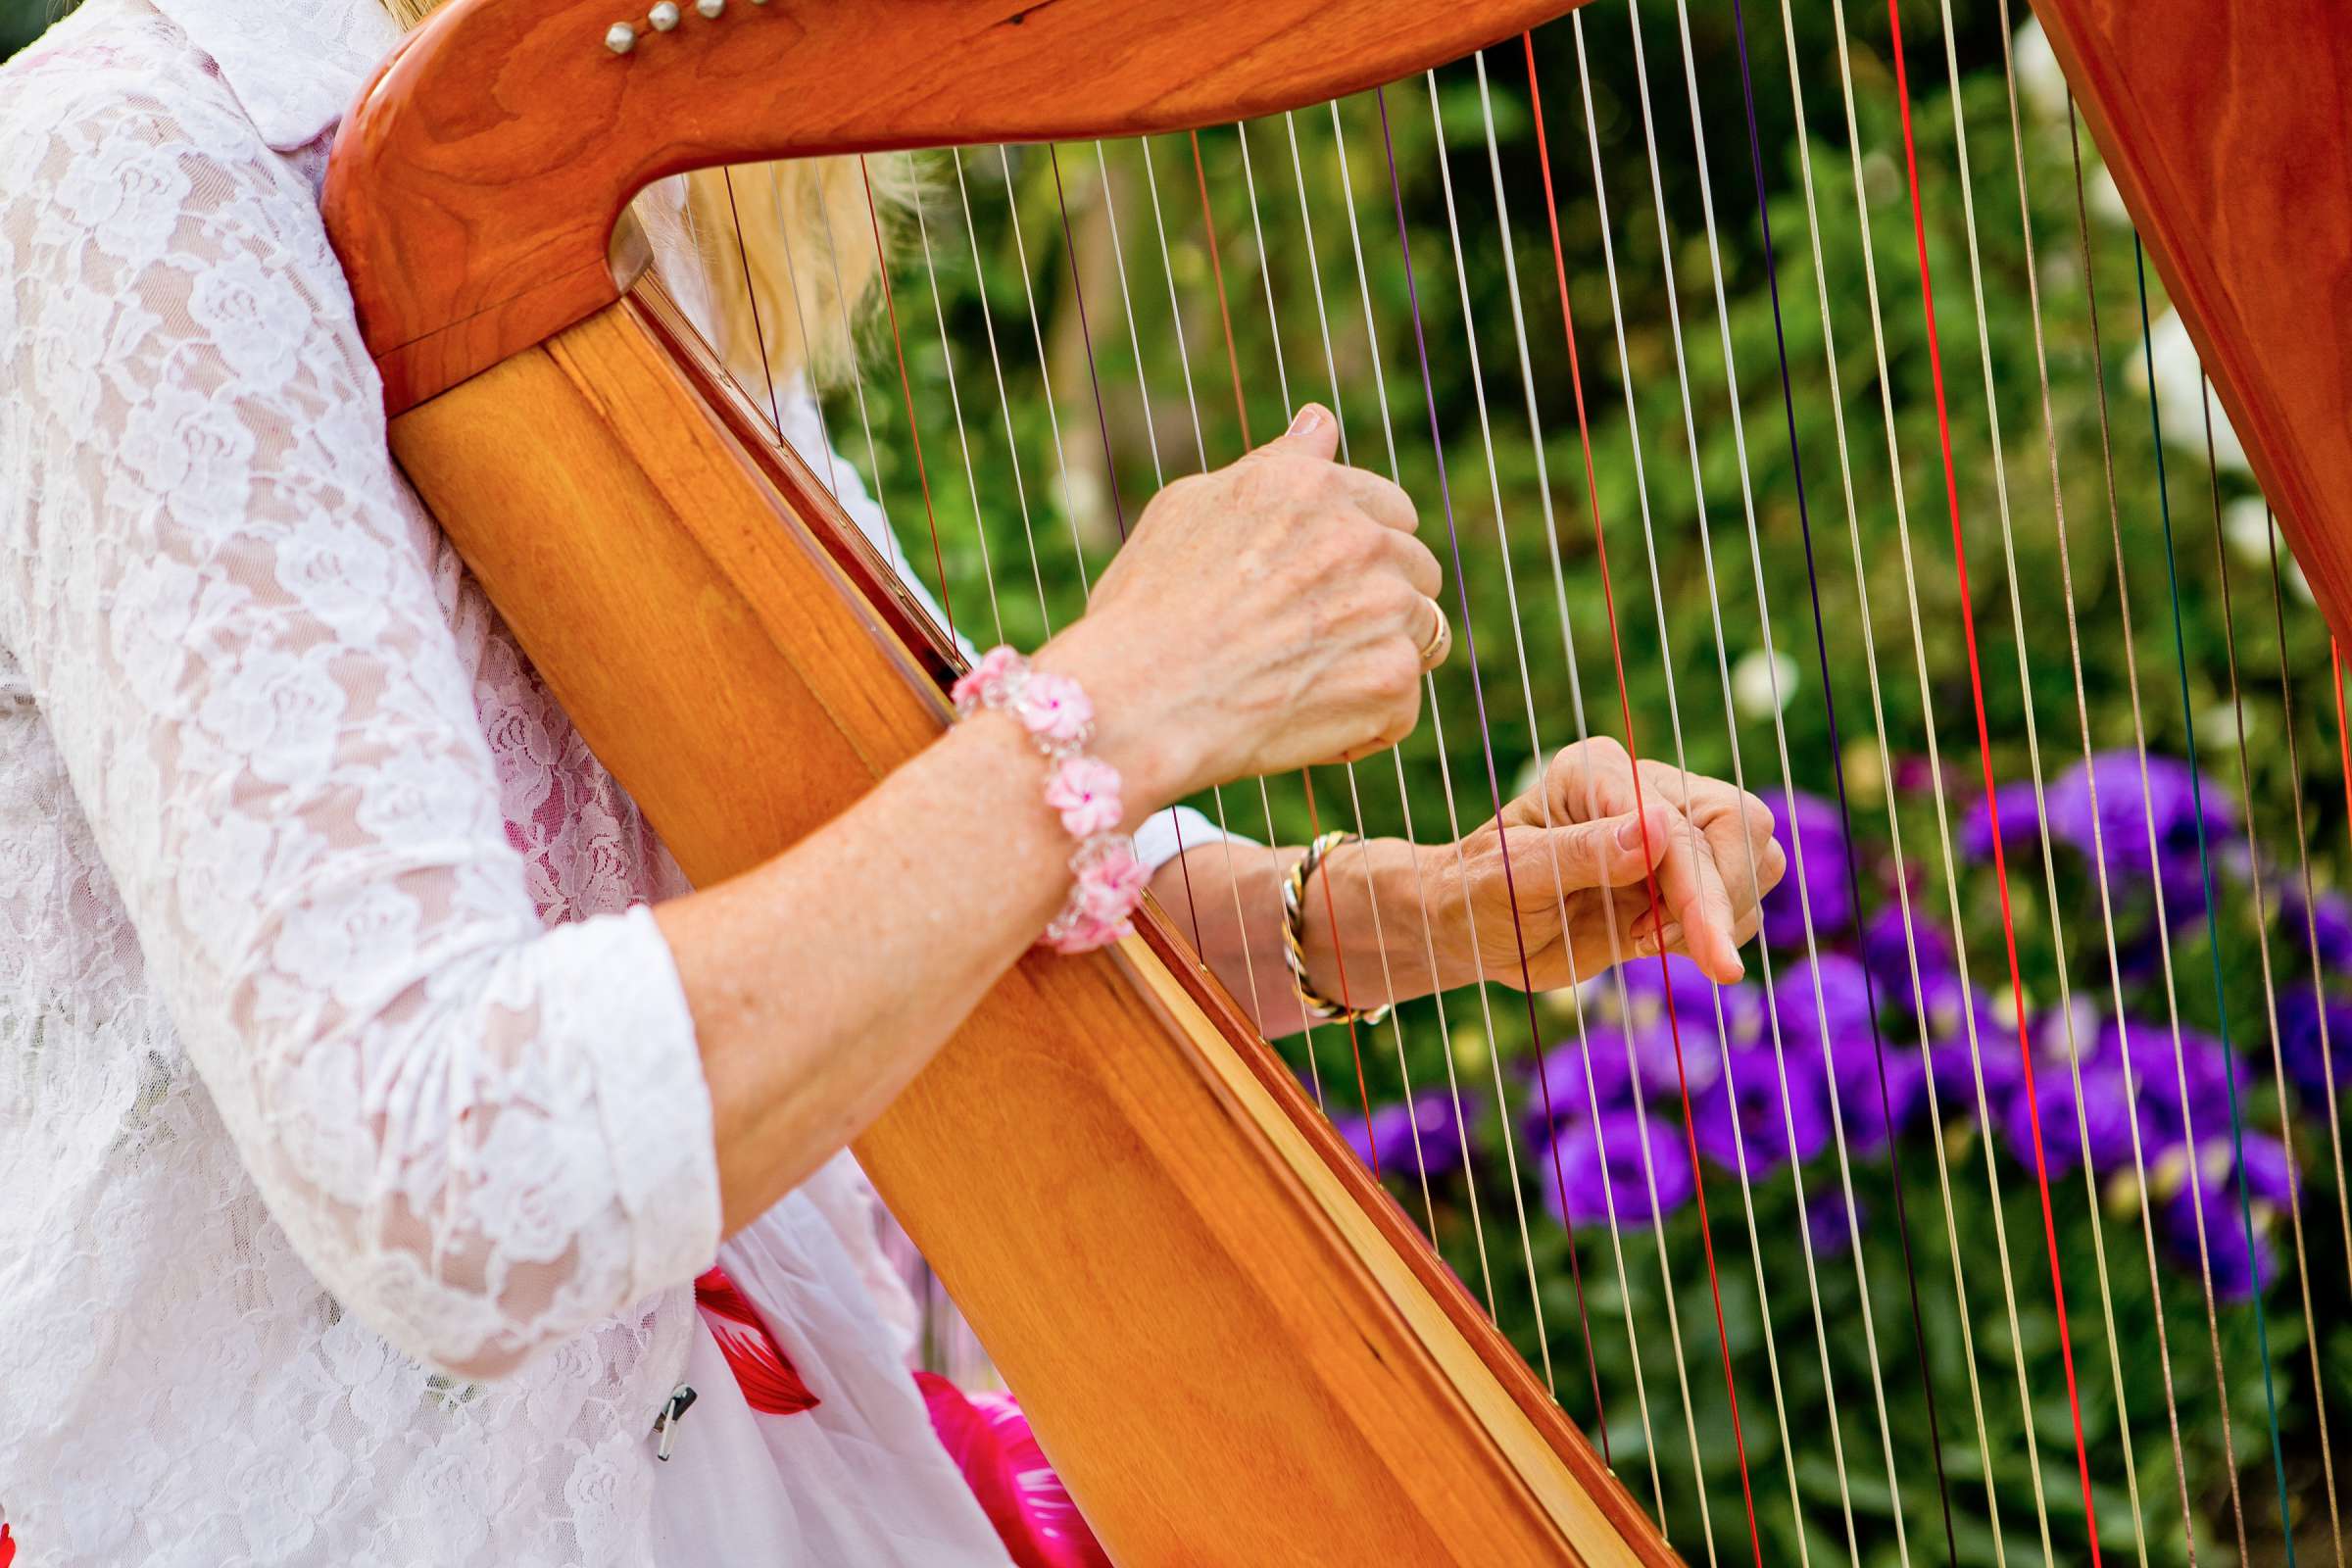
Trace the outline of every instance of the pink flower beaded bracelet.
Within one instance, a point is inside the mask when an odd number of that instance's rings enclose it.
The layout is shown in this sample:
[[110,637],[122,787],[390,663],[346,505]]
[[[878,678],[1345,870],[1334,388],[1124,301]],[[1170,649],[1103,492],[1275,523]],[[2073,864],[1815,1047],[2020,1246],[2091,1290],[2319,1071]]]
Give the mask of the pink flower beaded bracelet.
[[1075,881],[1067,901],[1041,936],[1041,944],[1064,956],[1088,952],[1132,934],[1131,919],[1149,877],[1136,856],[1131,838],[1115,831],[1124,814],[1121,778],[1117,768],[1085,751],[1093,736],[1092,704],[1076,680],[1032,669],[1027,660],[1008,646],[998,646],[987,653],[952,687],[951,696],[960,718],[988,710],[1004,712],[1020,724],[1051,763],[1043,797],[1079,845],[1068,862]]

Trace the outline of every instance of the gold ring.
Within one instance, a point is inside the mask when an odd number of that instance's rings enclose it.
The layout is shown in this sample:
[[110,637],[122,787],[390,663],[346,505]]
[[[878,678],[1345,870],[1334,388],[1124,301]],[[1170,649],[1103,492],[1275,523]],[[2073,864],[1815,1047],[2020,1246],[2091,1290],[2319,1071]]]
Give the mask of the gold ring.
[[1450,624],[1443,607],[1433,598],[1427,601],[1435,616],[1435,625],[1431,634],[1419,647],[1419,659],[1424,669],[1433,669],[1444,662],[1450,648],[1451,636]]

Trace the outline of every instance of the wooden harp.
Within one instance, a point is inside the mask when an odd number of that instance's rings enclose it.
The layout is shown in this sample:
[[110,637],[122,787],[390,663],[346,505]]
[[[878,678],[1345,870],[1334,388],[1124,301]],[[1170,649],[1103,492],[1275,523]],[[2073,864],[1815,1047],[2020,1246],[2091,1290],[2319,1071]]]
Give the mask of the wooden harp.
[[[411,36],[367,88],[338,143],[326,190],[327,219],[384,380],[394,454],[597,754],[640,802],[689,875],[723,879],[791,844],[925,744],[944,722],[953,649],[659,290],[614,221],[640,189],[670,173],[733,162],[1192,131],[1345,97],[1492,50],[1498,74],[1538,27],[1599,28],[1561,0],[1375,6],[1362,0],[727,0],[714,14],[633,18],[631,47],[608,46],[612,0],[457,0]],[[1021,963],[857,1148],[880,1188],[1019,1395],[1074,1496],[1120,1562],[1678,1562],[1665,1527],[1742,1560],[1794,1560],[1805,1541],[1761,1527],[1781,1482],[1736,1434],[1735,1413],[1792,1452],[1806,1417],[1774,1362],[1770,1390],[1732,1387],[1733,1340],[1709,1250],[1723,1401],[1680,1416],[1698,1449],[1739,1443],[1737,1483],[1698,1484],[1699,1517],[1687,1518],[1660,1487],[1653,1457],[1638,1501],[1162,916],[1115,953]],[[2319,607],[2337,634],[2352,634],[2352,367],[2338,330],[2313,331],[2313,309],[2352,297],[2352,24],[2326,0],[2284,0],[2260,10],[2044,0],[2035,8]],[[2120,1476],[2152,1535],[2171,1480],[2083,1429],[2079,1387],[2113,1360],[2121,1388],[2130,1323],[2118,1328],[2101,1252],[2098,1297],[2056,1309],[2080,1485],[2014,1497],[2008,1518],[2038,1516],[2045,1550],[2094,1561]],[[1883,1446],[1895,1543],[1927,1560],[1944,1549],[1918,1526],[1905,1545],[1900,1521],[1934,1512],[1895,1475],[1887,1389],[1915,1350],[1936,1422],[1929,1340],[1914,1275],[1908,1327],[1888,1329],[1873,1423],[1861,1391],[1815,1390],[1834,1435],[1858,1422],[1847,1469],[1867,1472]],[[1998,1492],[1983,1401],[1998,1397],[1998,1361],[1977,1388],[1980,1479],[1946,1479],[1939,1455],[1968,1443],[1965,1410],[1945,1408],[1934,1484],[1947,1533],[1954,1488]],[[1777,19],[1696,7],[1717,34],[1736,24],[1759,202],[1776,153],[1755,148],[1749,26],[1798,37],[1786,4]],[[2030,989],[2004,918],[2015,1031],[2002,1011],[1967,1051],[1981,1064],[2002,1048],[2034,1058],[2023,1001]],[[2164,1349],[2180,1506],[2164,1528],[2193,1543],[2208,1505],[2190,1495],[2172,1368],[2193,1362],[2193,1346]],[[1964,580],[1961,501],[1946,437],[1943,489],[1922,480],[1915,526],[1938,526],[1947,502]],[[1927,270],[1910,102],[1933,92],[1931,50],[1915,37],[1916,69],[1930,74],[1901,93],[1913,222]],[[1859,1319],[1824,1321],[1822,1287],[1807,1267],[1825,1383],[1834,1336],[1872,1335],[1864,1283]],[[2082,1206],[2060,1159],[1992,1175]],[[1972,620],[1976,745],[1951,744],[1995,781]],[[1559,1395],[1598,1427],[1601,1371],[1591,1399],[1563,1340]],[[1759,1296],[1796,1235],[1760,1236],[1748,1215]],[[1821,466],[1799,434],[1781,333],[1782,393],[1795,467]],[[1966,367],[1935,358],[1935,410],[1960,406]],[[1617,83],[1616,113],[1651,126],[1647,80]],[[1785,248],[1806,228],[1785,202],[1763,218]],[[2314,1317],[2306,1229],[2295,1211],[2302,1313]],[[2242,1540],[2237,1470],[2265,1483],[2257,1455],[2232,1457],[2230,1497]],[[1697,136],[1690,11],[1675,5]],[[1554,539],[1589,510],[1571,475]],[[1721,1168],[1704,1169],[1690,1135],[1693,1186],[1732,1191]],[[1801,1513],[1797,1463],[1781,1459],[1792,1518]],[[1842,1481],[1844,1543],[1857,1551],[1852,1492]],[[2277,1445],[2278,1514],[2297,1513]],[[2279,610],[2279,688],[2311,673],[2289,668]],[[2016,1241],[2020,1280],[2036,1267],[2032,1235]],[[1543,166],[1544,191],[1565,182],[1572,159]],[[1926,279],[1882,280],[1889,304]],[[1552,236],[1564,305],[1571,265]],[[2049,1285],[2058,1286],[2059,1242],[2049,1231]],[[1999,871],[2029,896],[2024,861]]]

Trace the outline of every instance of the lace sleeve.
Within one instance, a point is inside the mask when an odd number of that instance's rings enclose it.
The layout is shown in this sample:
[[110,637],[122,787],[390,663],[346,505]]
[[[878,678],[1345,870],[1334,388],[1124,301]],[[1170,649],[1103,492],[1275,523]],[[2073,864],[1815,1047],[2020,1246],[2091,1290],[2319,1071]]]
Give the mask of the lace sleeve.
[[461,1375],[486,1377],[709,1265],[720,1228],[710,1111],[687,1005],[660,929],[644,908],[546,931],[501,819],[491,758],[447,613],[454,578],[435,575],[436,533],[391,469],[376,382],[306,180],[262,144],[223,88],[165,104],[95,72],[84,103],[14,132],[0,120],[0,629],[28,676],[180,1036],[270,1207],[322,1285],[403,1349]]

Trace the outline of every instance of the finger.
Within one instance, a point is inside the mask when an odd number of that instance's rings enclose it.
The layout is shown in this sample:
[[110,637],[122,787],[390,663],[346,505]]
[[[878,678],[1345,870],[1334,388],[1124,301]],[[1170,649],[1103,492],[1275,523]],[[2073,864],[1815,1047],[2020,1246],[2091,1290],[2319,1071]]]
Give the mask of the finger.
[[1731,899],[1711,850],[1677,808],[1660,805],[1651,808],[1668,814],[1665,849],[1655,870],[1671,923],[1680,925],[1686,951],[1710,976],[1722,983],[1734,983],[1745,973],[1733,934],[1737,921]]
[[1288,430],[1258,450],[1262,452],[1290,452],[1329,462],[1337,455],[1339,430],[1336,418],[1319,404],[1310,403],[1300,407]]
[[1558,887],[1564,892],[1602,888],[1624,888],[1642,885],[1656,859],[1667,850],[1667,821],[1663,812],[1653,808],[1646,815],[1631,812],[1598,820],[1551,827],[1516,827],[1507,833],[1515,854],[1542,855],[1542,863],[1554,868]]
[[1387,527],[1409,535],[1417,531],[1419,519],[1417,510],[1409,496],[1401,487],[1386,477],[1355,467],[1341,467],[1335,477],[1343,492],[1376,521]]
[[1390,558],[1415,591],[1434,601],[1438,599],[1444,587],[1443,567],[1427,545],[1409,533],[1393,533],[1388,536],[1387,552]]

